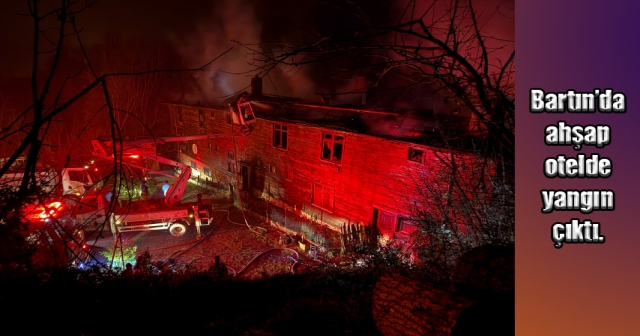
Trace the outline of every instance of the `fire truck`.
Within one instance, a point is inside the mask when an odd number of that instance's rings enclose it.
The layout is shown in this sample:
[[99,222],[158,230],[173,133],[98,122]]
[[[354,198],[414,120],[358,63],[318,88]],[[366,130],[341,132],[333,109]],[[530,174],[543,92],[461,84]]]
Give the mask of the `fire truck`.
[[[161,230],[168,230],[172,236],[183,236],[191,226],[196,228],[198,237],[200,236],[200,227],[211,223],[210,215],[212,211],[211,206],[201,201],[189,203],[182,203],[182,198],[192,171],[191,167],[180,162],[157,155],[156,150],[157,144],[194,140],[199,140],[223,136],[227,134],[208,135],[170,137],[148,138],[139,138],[135,140],[123,140],[97,139],[92,141],[93,155],[99,158],[114,160],[124,165],[171,178],[176,180],[169,187],[162,199],[158,200],[138,200],[116,205],[111,213],[107,216],[108,202],[103,195],[113,189],[101,188],[102,192],[86,194],[82,201],[86,204],[93,203],[97,204],[97,210],[91,215],[107,221],[114,236],[118,233],[136,231]],[[132,159],[145,159],[161,163],[175,168],[180,173],[177,177],[159,170],[152,169],[136,161],[127,160]],[[82,218],[90,221],[92,218]]]
[[[89,172],[89,165],[73,166],[63,166],[52,164],[40,164],[36,167],[35,178],[40,187],[41,197],[7,215],[25,224],[21,232],[28,243],[35,248],[32,262],[37,265],[63,265],[84,260],[87,256],[86,251],[87,247],[83,228],[73,218],[72,213],[79,202],[81,197],[94,183],[94,178]],[[0,178],[0,186],[9,189],[17,189],[24,176],[21,166],[20,160],[14,164],[15,168],[9,171]],[[3,221],[9,219],[4,217]]]
[[[78,165],[64,166],[60,168],[55,164],[38,164],[35,178],[44,193],[53,196],[61,197],[74,195],[80,197],[93,185],[94,180],[89,171],[89,165],[80,166]],[[11,170],[4,174],[0,179],[0,186],[11,188],[17,188],[22,181],[24,175],[20,167],[20,162],[14,164],[17,168]]]

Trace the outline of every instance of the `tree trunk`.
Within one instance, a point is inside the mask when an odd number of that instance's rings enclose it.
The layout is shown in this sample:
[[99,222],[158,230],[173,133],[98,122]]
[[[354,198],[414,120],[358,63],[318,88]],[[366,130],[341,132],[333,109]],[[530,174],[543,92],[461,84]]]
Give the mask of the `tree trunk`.
[[437,289],[430,285],[394,273],[381,276],[376,285],[373,298],[373,309],[374,317],[378,330],[384,335],[451,335],[452,328],[456,325],[461,313],[475,302],[448,291]]

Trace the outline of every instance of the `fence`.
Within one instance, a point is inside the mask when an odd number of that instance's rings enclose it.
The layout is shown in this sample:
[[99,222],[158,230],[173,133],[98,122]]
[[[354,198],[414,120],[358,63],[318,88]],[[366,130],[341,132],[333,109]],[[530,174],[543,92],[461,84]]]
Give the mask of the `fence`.
[[269,204],[263,199],[255,198],[246,193],[242,193],[242,197],[245,208],[268,218],[273,222],[292,232],[302,235],[307,239],[323,247],[337,247],[338,241],[336,233],[325,225],[317,222],[313,220],[298,216],[298,215],[281,207]]
[[368,246],[372,246],[376,241],[375,233],[372,224],[366,225],[366,226],[360,223],[356,224],[348,224],[344,223],[340,230],[340,243],[342,252],[350,252],[360,247]]

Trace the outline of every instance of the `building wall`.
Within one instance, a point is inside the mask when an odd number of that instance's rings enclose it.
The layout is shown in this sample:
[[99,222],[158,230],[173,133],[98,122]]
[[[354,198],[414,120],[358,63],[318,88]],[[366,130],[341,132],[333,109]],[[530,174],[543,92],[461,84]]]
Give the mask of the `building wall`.
[[[205,166],[211,169],[211,179],[225,186],[233,185],[236,190],[236,172],[229,172],[229,165],[235,166],[234,157],[228,157],[231,152],[238,161],[238,184],[242,184],[242,165],[250,174],[250,191],[254,196],[263,197],[273,204],[286,207],[300,215],[318,220],[337,230],[344,223],[370,223],[377,208],[378,224],[383,234],[393,235],[396,230],[399,218],[412,216],[412,207],[424,205],[425,197],[433,197],[433,192],[426,196],[422,188],[426,181],[433,180],[433,186],[444,181],[437,178],[437,172],[442,170],[443,162],[437,157],[448,154],[428,147],[372,136],[331,130],[324,128],[258,119],[252,126],[252,131],[247,135],[238,134],[239,125],[233,125],[236,137],[230,136],[233,126],[227,123],[228,111],[217,109],[199,109],[193,107],[170,105],[177,135],[212,134],[227,134],[225,136],[205,141],[195,141],[198,150],[196,155],[191,149],[192,142],[181,144],[183,162],[190,165],[189,160],[195,159],[201,167],[196,168],[201,171]],[[345,137],[342,159],[338,164],[320,159],[324,132]],[[286,150],[275,148],[272,143],[274,124],[286,125],[288,129],[288,145]],[[320,184],[332,197],[333,206],[323,208],[313,203],[314,190]],[[423,162],[413,162],[408,159],[410,147],[423,151]],[[205,127],[200,127],[199,111],[204,111]],[[463,160],[468,165],[473,164],[473,157],[468,156]],[[178,110],[182,109],[182,122],[177,120]],[[401,233],[407,234],[411,226],[406,226]]]
[[[223,134],[223,136],[212,138],[208,140],[181,142],[177,144],[178,158],[183,163],[189,165],[195,162],[195,174],[200,174],[201,180],[217,182],[220,187],[226,190],[228,195],[229,186],[235,183],[235,176],[233,171],[229,171],[229,165],[233,160],[228,159],[228,152],[234,151],[231,133],[231,125],[226,123],[224,111],[209,109],[201,109],[192,107],[171,105],[168,110],[174,134],[179,136],[184,135]],[[204,127],[201,127],[200,118],[200,110],[204,115]],[[205,168],[209,168],[210,176],[205,173]],[[196,147],[196,152],[192,151],[194,143]],[[181,113],[182,118],[178,117]]]

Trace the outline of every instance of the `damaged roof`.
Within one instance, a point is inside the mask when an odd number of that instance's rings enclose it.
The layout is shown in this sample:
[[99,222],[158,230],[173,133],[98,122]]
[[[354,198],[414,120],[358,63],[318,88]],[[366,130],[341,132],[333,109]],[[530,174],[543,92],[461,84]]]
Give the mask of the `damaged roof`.
[[[450,143],[445,145],[442,131],[446,130],[448,138],[473,140],[475,134],[469,130],[469,117],[453,114],[435,113],[431,110],[388,111],[378,108],[365,106],[329,105],[297,98],[260,94],[252,94],[244,92],[227,99],[223,103],[228,107],[217,107],[228,111],[229,104],[236,103],[243,96],[244,102],[249,101],[256,117],[260,119],[300,125],[312,126],[353,133],[363,134],[406,142],[441,147],[451,147]],[[463,143],[462,147],[469,146]]]
[[[450,114],[442,114],[436,113],[432,110],[423,110],[394,112],[363,106],[335,105],[324,105],[313,102],[293,98],[267,95],[242,94],[245,101],[250,101],[253,110],[257,118],[294,124],[313,126],[354,133],[363,134],[409,142],[433,145],[435,138],[441,138],[442,133],[438,130],[447,130],[452,131],[458,136],[469,131],[469,118]],[[225,103],[229,104],[238,100],[240,95],[228,99]]]

